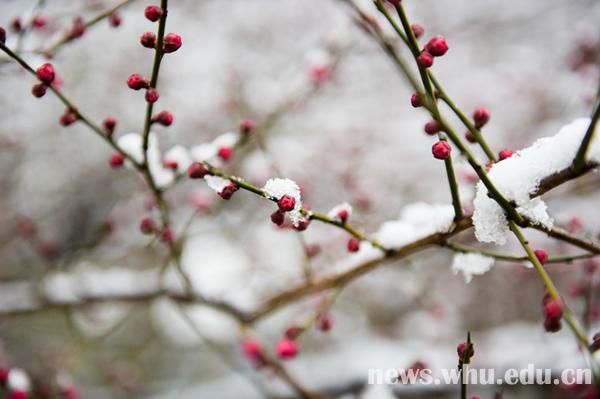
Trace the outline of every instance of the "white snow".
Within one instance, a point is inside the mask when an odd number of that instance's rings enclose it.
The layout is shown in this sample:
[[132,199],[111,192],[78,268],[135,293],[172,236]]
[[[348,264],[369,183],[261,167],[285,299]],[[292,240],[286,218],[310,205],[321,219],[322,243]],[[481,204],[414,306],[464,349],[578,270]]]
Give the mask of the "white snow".
[[204,178],[208,186],[216,192],[217,194],[222,192],[224,188],[228,186],[228,185],[232,183],[228,180],[219,176],[210,175],[206,175]]
[[264,186],[263,189],[267,195],[276,199],[279,199],[285,195],[287,195],[295,199],[295,206],[293,210],[288,213],[291,220],[295,223],[303,219],[303,215],[301,214],[302,202],[300,189],[296,182],[290,179],[284,178],[274,178],[268,180]]
[[239,135],[233,132],[226,132],[215,138],[212,142],[204,143],[195,146],[190,149],[190,153],[193,160],[199,162],[204,161],[214,163],[220,166],[221,162],[217,155],[219,149],[223,147],[234,147],[239,139]]
[[451,267],[454,274],[463,273],[466,283],[470,283],[474,275],[481,275],[490,270],[494,263],[494,259],[490,257],[474,253],[458,253],[454,255],[453,262]]
[[[553,219],[549,214],[545,203],[539,198],[531,199],[530,195],[534,193],[543,179],[568,167],[572,162],[590,122],[590,118],[580,118],[565,126],[554,136],[539,139],[531,146],[517,152],[511,157],[499,162],[492,167],[488,174],[495,187],[509,200],[514,201],[518,206],[517,211],[539,224],[550,227],[553,225]],[[479,181],[474,202],[474,212],[473,219],[476,237],[480,242],[504,244],[509,230],[508,222],[502,209],[492,198],[488,197],[488,191],[483,183]],[[592,143],[587,157],[591,160],[600,161],[600,141],[596,138]]]
[[28,375],[22,370],[18,368],[13,368],[9,370],[7,385],[12,390],[16,390],[29,391],[31,383]]
[[[167,186],[173,181],[174,177],[173,171],[164,167],[162,155],[160,151],[158,140],[155,134],[151,132],[148,138],[148,149],[147,153],[148,159],[148,166],[156,184],[160,188]],[[117,139],[117,145],[126,153],[139,163],[143,162],[143,137],[137,133],[127,133]]]
[[178,171],[185,171],[189,167],[192,162],[191,156],[188,151],[185,147],[180,145],[176,145],[167,151],[164,156],[164,161],[169,162],[173,161],[177,163],[177,167]]

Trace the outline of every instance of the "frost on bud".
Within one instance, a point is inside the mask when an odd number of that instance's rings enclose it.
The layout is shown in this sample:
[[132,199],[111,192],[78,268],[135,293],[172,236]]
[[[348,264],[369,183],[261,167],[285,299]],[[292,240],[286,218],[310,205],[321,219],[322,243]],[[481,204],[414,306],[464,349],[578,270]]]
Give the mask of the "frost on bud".
[[182,43],[182,41],[181,36],[173,33],[169,33],[164,37],[163,42],[163,51],[166,53],[171,53],[176,51],[181,47]]
[[441,140],[437,142],[432,146],[432,153],[433,155],[436,159],[445,160],[449,157],[452,149],[450,145],[445,141]]
[[490,118],[490,112],[487,108],[483,107],[480,107],[475,110],[473,114],[473,118],[475,126],[479,129],[481,128],[489,122]]
[[289,359],[293,358],[297,355],[298,351],[298,347],[296,342],[287,338],[280,340],[276,345],[276,351],[278,356],[282,359]]
[[425,50],[433,56],[438,57],[443,56],[448,50],[448,45],[446,39],[442,36],[436,36],[430,40],[425,46]]
[[119,168],[124,165],[125,158],[122,154],[118,153],[115,153],[110,156],[109,161],[109,165],[113,168]]
[[159,94],[157,90],[155,88],[149,87],[151,88],[148,88],[145,94],[145,98],[147,102],[152,104],[156,102],[159,98]]
[[474,349],[473,344],[465,341],[462,341],[457,347],[457,352],[459,360],[461,364],[466,361],[467,363],[474,355]]
[[33,96],[37,98],[41,98],[42,97],[46,94],[47,88],[46,84],[42,83],[38,83],[40,84],[36,84],[33,86],[31,91]]
[[231,199],[233,195],[239,188],[235,183],[231,182],[226,186],[222,189],[222,190],[218,192],[218,194],[222,199],[227,200]]
[[139,228],[142,233],[146,235],[151,234],[154,232],[155,228],[154,223],[152,219],[148,217],[145,217],[140,221]]
[[218,157],[224,161],[229,161],[233,155],[234,151],[232,147],[228,146],[223,146],[218,149],[217,153]]
[[277,210],[270,215],[270,216],[272,223],[273,223],[278,226],[279,226],[283,225],[285,218],[285,216],[283,212],[279,210]]
[[55,73],[54,68],[51,63],[46,63],[41,66],[37,68],[36,73],[37,76],[40,81],[45,84],[48,85],[52,84],[55,78]]
[[158,6],[154,5],[150,5],[145,8],[145,17],[149,20],[153,22],[154,22],[158,21],[163,14],[163,10]]
[[360,241],[358,238],[354,237],[351,237],[347,243],[347,250],[350,252],[358,252],[360,248]]
[[164,110],[155,115],[152,120],[154,122],[167,127],[171,125],[173,123],[174,119],[173,115],[171,112]]
[[0,27],[0,43],[4,44],[6,41],[6,30],[2,27]]
[[156,35],[152,32],[146,32],[141,35],[140,40],[140,44],[141,42],[142,46],[147,48],[154,49],[156,46]]
[[77,17],[73,22],[73,24],[69,33],[69,37],[70,39],[74,39],[79,38],[83,36],[86,30],[86,26],[82,18],[81,17]]
[[277,202],[280,211],[284,212],[288,212],[294,209],[295,205],[295,199],[292,197],[288,195],[283,195]]
[[424,33],[424,29],[422,25],[414,23],[415,24],[411,24],[411,30],[412,30],[415,37],[415,38],[419,39]]
[[422,51],[417,58],[417,63],[420,68],[428,68],[432,66],[433,64],[433,56],[427,51]]
[[32,26],[35,28],[42,28],[47,24],[47,20],[44,16],[40,15],[36,16],[32,19]]
[[545,250],[541,249],[537,249],[539,250],[535,250],[534,253],[536,257],[542,265],[545,264],[548,259],[548,254]]
[[127,82],[128,87],[134,90],[138,90],[149,87],[149,83],[148,82],[142,75],[135,73],[131,75],[128,77]]
[[504,149],[500,151],[498,155],[499,160],[501,161],[505,159],[509,158],[513,155],[513,151],[508,149]]
[[77,121],[78,117],[76,113],[71,110],[67,109],[60,118],[59,120],[61,125],[66,127],[72,124]]
[[207,168],[205,164],[198,162],[193,162],[188,168],[188,176],[193,179],[197,179],[204,178],[205,176],[210,174],[210,172],[208,168]]
[[414,92],[411,96],[410,101],[412,106],[416,108],[420,107],[423,105],[420,94],[416,92]]
[[117,122],[116,118],[112,117],[106,117],[103,121],[102,125],[105,131],[108,135],[112,135],[114,132]]
[[255,121],[251,119],[244,119],[240,124],[240,128],[239,130],[241,135],[247,135],[251,133],[254,129],[256,125]]
[[437,120],[431,120],[424,125],[424,131],[429,135],[434,135],[441,131],[442,130],[441,125]]
[[254,362],[262,362],[263,358],[263,350],[262,346],[260,342],[254,339],[248,339],[243,342],[243,350],[245,357]]

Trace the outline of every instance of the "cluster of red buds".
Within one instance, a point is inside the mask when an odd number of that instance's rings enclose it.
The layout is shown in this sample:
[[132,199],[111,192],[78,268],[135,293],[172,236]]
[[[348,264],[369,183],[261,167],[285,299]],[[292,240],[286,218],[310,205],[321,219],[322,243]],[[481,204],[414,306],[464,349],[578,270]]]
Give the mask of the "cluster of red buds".
[[[475,128],[480,129],[488,123],[491,115],[490,111],[485,107],[478,107],[473,113],[473,120]],[[465,139],[471,143],[476,143],[477,141],[474,135],[468,130],[465,134]]]
[[40,82],[32,87],[32,93],[35,97],[40,98],[46,94],[47,88],[49,86],[55,81],[56,75],[53,65],[49,63],[46,63],[36,69],[36,75]]
[[448,45],[446,39],[442,36],[435,36],[427,42],[420,54],[417,57],[417,63],[419,67],[424,69],[428,68],[432,66],[434,62],[434,57],[440,57],[444,55],[448,50]]
[[139,223],[139,229],[142,234],[147,235],[154,235],[162,242],[166,244],[171,244],[174,238],[173,234],[173,230],[168,226],[160,228],[161,227],[157,226],[151,217],[143,217]]

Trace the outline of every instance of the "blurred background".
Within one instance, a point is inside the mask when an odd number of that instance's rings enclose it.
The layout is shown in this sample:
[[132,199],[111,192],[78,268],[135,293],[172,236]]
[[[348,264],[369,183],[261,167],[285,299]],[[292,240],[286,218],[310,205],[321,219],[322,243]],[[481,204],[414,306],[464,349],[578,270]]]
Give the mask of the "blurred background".
[[[0,63],[0,367],[20,367],[39,385],[75,387],[84,398],[293,398],[297,394],[268,370],[256,370],[241,352],[244,332],[232,317],[202,304],[179,304],[159,294],[161,270],[176,285],[165,246],[138,232],[140,218],[158,216],[149,206],[149,191],[135,170],[109,168],[111,149],[80,122],[66,128],[57,122],[65,107],[50,93],[39,100],[30,94],[35,79],[2,54]],[[177,0],[170,2],[166,31],[182,35],[183,47],[163,60],[158,86],[161,96],[154,109],[168,109],[176,116],[173,126],[153,128],[164,151],[179,143],[187,147],[209,142],[226,131],[236,131],[242,119],[251,118],[264,127],[240,147],[224,170],[262,186],[267,178],[282,175],[301,184],[304,202],[323,213],[345,200],[354,206],[352,223],[371,233],[385,221],[397,219],[403,206],[416,202],[451,203],[444,168],[431,155],[432,139],[422,132],[429,115],[409,105],[412,90],[374,40],[358,26],[354,12],[343,0]],[[343,399],[458,398],[459,386],[366,386],[368,368],[407,368],[419,361],[435,370],[456,367],[456,347],[470,329],[476,346],[473,367],[502,369],[526,367],[530,363],[555,370],[586,365],[569,330],[550,335],[544,332],[541,305],[543,287],[535,272],[517,263],[497,262],[491,271],[469,282],[451,272],[452,252],[434,248],[398,262],[391,262],[352,282],[340,292],[330,310],[333,326],[327,333],[311,327],[299,340],[300,354],[284,366],[306,389]],[[600,74],[600,3],[595,0],[529,0],[513,3],[497,0],[405,0],[411,20],[425,27],[425,40],[439,33],[447,38],[451,50],[432,67],[446,89],[468,116],[478,106],[488,106],[493,117],[483,132],[495,150],[524,148],[576,118],[589,115]],[[180,262],[198,292],[250,312],[271,296],[301,284],[306,275],[331,276],[347,258],[347,232],[315,222],[304,232],[274,226],[268,218],[275,206],[245,191],[224,202],[201,181],[184,179],[167,193],[176,236],[185,236]],[[124,83],[132,72],[150,75],[153,53],[139,44],[140,34],[157,29],[143,14],[148,1],[131,1],[119,10],[120,27],[103,20],[89,28],[82,37],[58,48],[52,59],[65,94],[97,123],[110,114],[118,119],[115,136],[143,130],[145,100]],[[47,61],[40,53],[64,34],[78,15],[88,20],[118,1],[4,0],[0,2],[0,26],[7,28],[7,46],[17,49],[34,68]],[[598,236],[598,177],[592,174],[545,195],[557,223],[590,238]],[[600,330],[600,298],[593,302],[599,279],[588,261],[552,265],[550,270],[568,301],[592,333]],[[310,295],[257,321],[252,332],[270,352],[288,326],[305,322],[331,293]],[[498,392],[509,398],[583,397],[582,389],[558,387],[473,386],[469,393],[490,399]],[[473,194],[474,177],[461,157],[454,159],[466,209]],[[573,248],[528,231],[531,242],[553,254],[578,253]],[[14,17],[26,23],[39,14],[47,20],[43,27],[31,28],[19,40],[14,28]],[[369,0],[355,2],[393,38],[393,32]],[[520,255],[518,244],[511,242],[495,250]],[[460,242],[476,245],[472,231],[465,232]],[[80,300],[88,296],[106,298],[98,301]],[[461,126],[449,112],[445,113],[456,126]]]

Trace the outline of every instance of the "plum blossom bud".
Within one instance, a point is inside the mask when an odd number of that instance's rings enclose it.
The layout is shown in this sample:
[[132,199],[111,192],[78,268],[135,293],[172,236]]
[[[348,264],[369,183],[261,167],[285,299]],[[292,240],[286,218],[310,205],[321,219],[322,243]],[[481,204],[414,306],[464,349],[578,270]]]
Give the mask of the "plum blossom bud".
[[122,154],[118,153],[115,153],[110,156],[109,161],[109,165],[113,168],[119,168],[124,165],[125,158]]
[[302,219],[293,223],[292,227],[296,230],[299,231],[305,231],[308,227],[310,223],[310,220],[308,219]]
[[474,349],[473,344],[465,341],[460,343],[457,347],[457,353],[459,358],[459,362],[461,363],[466,360],[468,362],[474,355]]
[[69,33],[69,37],[70,39],[74,39],[79,38],[83,36],[86,30],[86,26],[82,18],[81,17],[77,17],[73,22],[73,24]]
[[234,153],[234,151],[232,147],[228,146],[224,146],[219,148],[216,155],[224,161],[229,161],[232,157]]
[[490,118],[490,112],[487,108],[483,107],[480,107],[475,110],[473,114],[473,118],[475,126],[479,129],[481,128],[489,122]]
[[256,123],[251,119],[244,119],[240,124],[240,134],[243,135],[247,135],[251,133],[254,129],[256,125]]
[[173,123],[174,119],[173,115],[170,111],[163,110],[154,116],[152,120],[157,123],[166,127],[170,126]]
[[325,315],[320,315],[316,321],[316,327],[321,331],[326,332],[330,330],[331,330],[333,323],[331,316],[327,314],[323,314]]
[[218,194],[222,199],[227,200],[231,199],[233,195],[239,188],[235,183],[231,182],[221,190]]
[[36,15],[32,20],[32,26],[35,28],[43,28],[47,23],[47,19],[42,15]]
[[143,235],[144,234],[146,235],[154,233],[155,227],[154,223],[152,219],[148,217],[145,217],[140,221],[139,228]]
[[145,8],[145,17],[149,20],[153,22],[155,22],[159,20],[163,14],[163,10],[158,6],[154,5],[150,5]]
[[46,93],[47,89],[47,86],[43,83],[38,83],[40,84],[35,84],[32,88],[32,93],[34,97],[39,98],[43,97]]
[[270,216],[272,223],[273,223],[278,226],[279,226],[283,225],[285,218],[285,216],[283,212],[279,210],[277,210],[270,215]]
[[104,119],[102,124],[105,131],[108,135],[112,135],[114,132],[117,122],[116,118],[112,117],[109,116]]
[[163,51],[166,53],[171,53],[176,51],[181,47],[182,43],[182,41],[181,36],[173,33],[169,33],[164,37],[163,42]]
[[424,125],[424,131],[429,135],[434,135],[441,131],[442,129],[441,124],[436,120],[431,120]]
[[141,35],[140,40],[140,44],[141,42],[142,46],[147,48],[154,49],[156,46],[156,35],[152,32],[146,32]]
[[418,39],[423,36],[424,32],[424,29],[422,25],[414,23],[415,24],[411,24],[411,30],[412,30],[415,37],[416,38]]
[[128,77],[127,82],[128,87],[134,90],[138,90],[149,87],[149,82],[142,75],[135,73],[131,75]]
[[45,84],[48,85],[52,84],[55,78],[55,73],[54,68],[51,63],[46,63],[41,66],[37,68],[36,73],[37,76],[40,81]]
[[542,265],[545,264],[548,259],[548,253],[543,249],[537,249],[539,250],[535,250],[534,253],[536,257]]
[[425,46],[425,50],[435,57],[439,57],[444,55],[448,50],[448,45],[446,39],[442,36],[436,36],[430,40]]
[[4,44],[6,41],[6,30],[2,27],[0,27],[0,43]]
[[298,347],[296,342],[289,339],[285,338],[281,340],[276,344],[276,350],[277,354],[280,358],[285,360],[293,358],[297,355],[298,351]]
[[243,342],[243,351],[245,356],[250,360],[255,362],[259,362],[263,360],[263,350],[262,346],[260,342],[254,339],[248,339]]
[[358,238],[354,237],[351,237],[347,243],[347,250],[350,252],[358,252],[360,248],[360,241]]
[[416,108],[420,107],[423,105],[420,94],[418,92],[414,92],[411,96],[410,101],[412,106]]
[[60,124],[65,127],[70,125],[77,121],[78,117],[76,113],[74,111],[67,109],[60,118]]
[[19,17],[16,17],[12,19],[10,26],[12,31],[16,32],[14,33],[19,33],[21,32],[23,28],[21,20]]
[[203,178],[211,172],[209,170],[204,163],[197,162],[193,162],[188,168],[188,176],[193,179],[198,179]]
[[119,13],[115,12],[114,12],[109,16],[108,20],[111,27],[115,27],[115,28],[120,26],[122,22],[122,19]]
[[417,63],[420,68],[428,68],[432,66],[433,64],[433,57],[430,53],[426,51],[422,51],[417,58]]
[[441,140],[437,142],[432,146],[432,153],[433,155],[436,159],[445,160],[449,157],[452,149],[450,145],[445,141]]
[[151,88],[148,88],[145,94],[145,98],[147,102],[152,104],[159,100],[159,95],[158,91],[154,88],[150,87]]
[[513,153],[513,151],[508,149],[504,149],[500,151],[498,155],[499,160],[501,161],[508,158],[512,157]]
[[544,306],[544,314],[546,318],[560,319],[563,315],[564,306],[561,300],[550,299]]
[[291,196],[287,195],[283,195],[277,202],[280,211],[284,212],[288,212],[294,209],[296,203],[294,198]]

